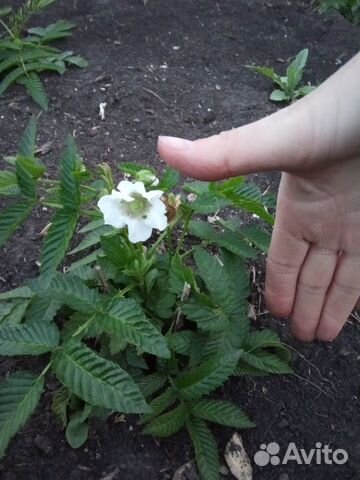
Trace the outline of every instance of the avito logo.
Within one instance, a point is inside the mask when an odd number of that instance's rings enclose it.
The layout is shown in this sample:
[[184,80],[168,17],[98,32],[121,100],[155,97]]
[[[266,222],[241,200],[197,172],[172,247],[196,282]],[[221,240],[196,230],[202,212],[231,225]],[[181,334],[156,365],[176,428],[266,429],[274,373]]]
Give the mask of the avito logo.
[[328,445],[324,445],[320,442],[316,443],[316,447],[308,451],[302,448],[298,448],[295,443],[290,443],[287,448],[286,452],[281,457],[281,449],[279,444],[275,442],[267,444],[262,444],[259,451],[255,454],[254,458],[255,464],[261,467],[264,467],[270,464],[274,466],[285,465],[291,462],[295,462],[300,465],[321,464],[328,464],[343,465],[348,462],[349,456],[346,450],[340,449],[334,450]]

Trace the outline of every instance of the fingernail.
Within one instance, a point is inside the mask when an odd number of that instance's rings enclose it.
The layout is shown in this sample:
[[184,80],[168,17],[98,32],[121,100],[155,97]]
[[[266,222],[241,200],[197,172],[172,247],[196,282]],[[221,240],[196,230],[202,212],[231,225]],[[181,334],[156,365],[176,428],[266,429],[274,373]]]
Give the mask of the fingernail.
[[192,143],[191,141],[184,139],[176,137],[166,136],[159,136],[159,142],[168,147],[175,150],[183,150],[189,148]]

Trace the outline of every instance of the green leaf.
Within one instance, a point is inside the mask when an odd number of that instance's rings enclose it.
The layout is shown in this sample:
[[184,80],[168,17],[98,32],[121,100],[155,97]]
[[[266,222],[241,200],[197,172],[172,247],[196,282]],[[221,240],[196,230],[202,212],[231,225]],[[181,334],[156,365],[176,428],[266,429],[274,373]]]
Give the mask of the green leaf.
[[288,101],[289,99],[285,92],[281,90],[277,89],[273,90],[270,96],[270,100],[277,102]]
[[186,330],[182,330],[184,331],[172,333],[166,336],[168,342],[169,348],[173,351],[182,355],[190,355],[191,351],[192,344],[196,335],[196,333],[192,331]]
[[71,417],[66,429],[66,437],[68,442],[71,447],[75,449],[81,447],[86,441],[88,437],[89,427],[86,421],[92,412],[92,407],[89,405],[85,405],[84,410],[75,412]]
[[227,207],[231,203],[229,200],[220,197],[214,192],[208,191],[210,192],[205,192],[201,194],[192,202],[187,202],[186,206],[198,213],[203,214],[208,214],[216,212],[221,209]]
[[152,421],[144,428],[143,433],[148,435],[152,435],[158,437],[168,437],[176,433],[183,427],[188,415],[187,407],[183,403],[169,412],[162,415],[158,417]]
[[25,322],[36,322],[41,321],[50,323],[54,318],[61,305],[61,304],[50,297],[45,295],[39,296],[35,295],[31,300],[26,312]]
[[243,260],[238,256],[226,250],[221,250],[221,260],[232,287],[232,291],[236,294],[239,300],[242,301],[244,306],[247,306],[247,300],[250,294],[250,286],[249,275],[246,267]]
[[109,225],[103,225],[98,228],[92,231],[81,241],[79,245],[68,253],[68,255],[72,255],[91,247],[99,243],[102,237],[110,234],[114,232],[114,228]]
[[62,209],[57,212],[53,218],[48,232],[43,244],[41,259],[41,275],[44,277],[51,277],[55,272],[65,255],[76,228],[78,219],[78,212],[71,209]]
[[247,65],[247,68],[251,69],[257,73],[262,75],[272,80],[274,83],[279,81],[279,75],[275,72],[273,68],[268,67],[264,67],[249,65]]
[[247,352],[241,352],[241,361],[242,361],[259,370],[263,371],[267,373],[276,374],[289,374],[294,373],[292,369],[288,364],[288,363],[278,356],[274,354],[267,351],[262,350],[258,350],[251,353]]
[[[204,281],[208,289],[215,304],[221,307],[226,314],[232,314],[244,311],[244,301],[240,298],[235,290],[232,280],[227,273],[225,269],[216,258],[208,253],[204,250],[199,248],[195,252],[194,257],[200,275]],[[220,284],[222,288],[218,288]]]
[[17,181],[16,173],[6,170],[2,171],[0,171],[0,195],[11,196],[19,195],[20,191]]
[[185,183],[183,186],[183,190],[186,192],[193,193],[197,195],[200,195],[210,191],[210,187],[212,184],[208,182],[196,181],[189,183]]
[[80,204],[80,192],[79,181],[77,176],[78,166],[76,145],[73,138],[69,136],[66,143],[66,148],[61,158],[60,173],[60,186],[62,203],[65,209],[68,208],[69,210],[78,211]]
[[70,56],[66,58],[66,63],[68,63],[72,65],[74,65],[80,68],[86,68],[88,65],[88,63],[83,57],[79,56]]
[[59,331],[55,325],[40,321],[35,323],[18,325],[19,326],[5,326],[0,329],[0,354],[4,356],[27,355],[40,355],[48,352],[54,349],[59,344]]
[[33,296],[33,292],[29,287],[25,286],[24,287],[20,287],[4,292],[0,293],[0,300],[5,300],[17,298],[30,298]]
[[44,380],[43,376],[37,377],[31,374],[24,372],[17,372],[9,377],[0,384],[0,459],[4,454],[5,450],[10,440],[20,428],[22,428],[34,411],[39,401],[44,385]]
[[31,97],[44,111],[48,111],[48,98],[44,87],[42,83],[38,74],[32,71],[27,77],[23,77],[17,82],[24,86]]
[[151,323],[146,317],[140,306],[133,299],[113,299],[101,315],[97,316],[97,321],[102,328],[110,335],[114,334],[119,338],[121,338],[127,342],[137,346],[146,352],[165,358],[170,358],[170,353],[165,338],[161,334]]
[[61,423],[62,427],[65,428],[68,422],[67,419],[67,408],[71,395],[67,387],[62,386],[54,392],[52,399],[51,405],[51,409],[54,415],[58,418]]
[[174,254],[171,260],[170,271],[170,277],[171,291],[178,294],[178,295],[182,295],[183,290],[186,283],[195,291],[199,291],[195,278],[193,270],[189,267],[183,264],[180,254]]
[[238,234],[227,230],[223,231],[217,230],[211,225],[204,221],[191,221],[189,225],[189,230],[191,234],[209,243],[214,244],[227,249],[227,250],[245,258],[255,258],[257,254],[255,250],[248,245]]
[[176,385],[180,392],[182,397],[189,400],[198,398],[211,392],[220,386],[232,375],[240,356],[240,352],[232,352],[221,357],[215,358],[203,363],[186,373],[179,376],[176,380]]
[[24,315],[26,310],[29,303],[29,299],[17,299],[6,306],[9,307],[8,313],[0,317],[0,322],[4,327],[4,325],[9,326],[14,326],[18,325],[21,321]]
[[177,397],[177,394],[173,387],[168,387],[161,395],[156,398],[150,403],[150,407],[152,411],[151,413],[143,415],[138,423],[141,425],[149,421],[153,418],[156,417],[162,413],[174,403]]
[[192,417],[185,423],[195,449],[196,460],[199,471],[203,480],[220,480],[219,466],[219,458],[217,446],[213,436],[211,432],[206,425],[206,423],[201,419]]
[[145,413],[150,410],[138,387],[127,373],[114,363],[101,357],[83,344],[76,342],[70,342],[53,354],[53,368],[56,375],[62,383],[83,400],[93,405],[107,408],[125,413]]
[[158,391],[167,383],[168,379],[167,375],[159,372],[155,372],[151,374],[143,377],[139,383],[139,387],[144,396],[147,397],[152,395]]
[[267,253],[270,246],[271,235],[263,230],[255,226],[249,226],[243,228],[240,232],[246,239],[252,243],[258,248],[264,252]]
[[180,178],[180,176],[179,172],[169,167],[167,167],[164,174],[160,180],[159,184],[156,188],[163,191],[168,192],[172,192],[179,182]]
[[30,214],[35,204],[31,201],[21,200],[11,205],[5,209],[0,213],[0,247],[2,247],[16,230],[25,220]]
[[245,350],[249,353],[256,354],[256,351],[270,348],[272,353],[276,355],[285,362],[287,363],[291,360],[291,356],[289,351],[286,346],[282,344],[280,338],[275,332],[265,329],[261,331],[252,332],[249,336],[247,340]]
[[0,10],[0,16],[5,16],[9,14],[12,10],[12,7],[1,7]]
[[45,294],[47,297],[51,296],[54,301],[64,304],[75,310],[82,312],[88,312],[95,309],[101,298],[97,291],[89,288],[76,276],[68,273],[64,274],[56,273],[52,278],[50,283],[44,280],[33,282],[32,287],[35,292],[39,295]]
[[309,51],[307,48],[302,50],[298,53],[293,61],[289,66],[287,70],[288,87],[290,92],[293,92],[302,80],[303,73],[308,59]]
[[234,371],[234,376],[244,376],[259,377],[263,377],[268,375],[268,373],[254,367],[241,360],[240,359]]
[[18,155],[25,158],[34,158],[35,154],[36,142],[36,135],[37,129],[36,120],[34,116],[32,116],[29,121],[21,139],[18,152]]
[[26,165],[23,160],[27,160],[23,157],[17,157],[16,162],[16,172],[17,182],[20,188],[21,192],[23,196],[28,198],[31,200],[36,200],[36,181],[26,167]]
[[201,419],[226,426],[237,428],[250,428],[256,426],[253,422],[252,423],[241,409],[230,402],[218,400],[206,399],[201,399],[191,404],[191,414]]
[[[130,162],[121,162],[121,163],[117,165],[120,171],[127,174],[131,176],[134,176],[139,172],[144,169],[144,166],[140,165]],[[155,174],[155,170],[148,166],[145,168]]]
[[189,319],[197,323],[200,330],[205,331],[223,331],[227,324],[229,320],[228,315],[219,308],[215,307],[210,307],[206,305],[203,305],[199,302],[193,300],[188,303],[184,304],[181,308],[182,313]]

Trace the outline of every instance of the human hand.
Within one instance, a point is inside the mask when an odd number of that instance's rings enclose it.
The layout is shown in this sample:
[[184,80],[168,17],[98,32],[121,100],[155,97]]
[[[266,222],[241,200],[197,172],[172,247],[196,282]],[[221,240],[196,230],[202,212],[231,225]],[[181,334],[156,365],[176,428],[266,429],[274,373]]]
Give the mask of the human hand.
[[161,157],[175,168],[192,177],[205,180],[214,180],[266,170],[283,170],[279,189],[277,213],[267,263],[266,286],[265,296],[268,307],[274,315],[285,317],[290,316],[294,335],[301,340],[310,341],[316,338],[326,341],[333,340],[343,327],[360,296],[360,88],[360,53],[310,95],[287,108],[254,123],[204,139],[193,141],[163,137],[159,138],[158,149]]

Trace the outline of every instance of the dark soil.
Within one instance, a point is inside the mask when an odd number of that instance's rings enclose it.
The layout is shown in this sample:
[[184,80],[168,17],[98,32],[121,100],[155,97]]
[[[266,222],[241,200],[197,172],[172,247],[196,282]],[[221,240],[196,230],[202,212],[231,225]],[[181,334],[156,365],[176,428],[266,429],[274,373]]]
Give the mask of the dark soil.
[[[276,107],[268,101],[271,86],[267,80],[256,76],[244,66],[251,63],[271,65],[279,69],[284,68],[283,62],[303,48],[309,47],[311,56],[305,79],[318,84],[353,55],[359,49],[360,31],[338,16],[320,16],[311,2],[243,0],[174,0],[168,1],[150,0],[145,8],[140,0],[113,1],[109,0],[63,0],[35,21],[40,25],[58,18],[72,19],[78,24],[73,36],[62,45],[85,56],[91,64],[84,70],[73,69],[61,78],[53,75],[44,76],[52,109],[39,120],[39,145],[52,141],[52,151],[43,158],[51,173],[56,170],[62,142],[67,134],[72,133],[87,163],[92,166],[107,161],[113,168],[120,160],[135,161],[163,168],[155,152],[156,138],[161,133],[195,138],[208,135],[252,121],[274,111]],[[294,464],[255,468],[255,477],[264,480],[290,479],[303,480],[354,480],[360,477],[360,366],[359,323],[352,319],[334,344],[301,345],[291,338],[287,324],[269,317],[261,304],[254,327],[270,326],[279,332],[294,352],[295,376],[233,380],[221,391],[221,396],[243,406],[258,427],[243,434],[246,449],[251,458],[263,443],[278,442],[284,450],[291,441],[309,451],[318,442],[348,451],[349,461],[345,466],[319,465],[306,466]],[[125,423],[109,422],[92,426],[91,437],[83,449],[71,450],[50,412],[49,402],[54,385],[49,380],[42,404],[32,419],[11,443],[6,457],[0,465],[0,478],[4,480],[98,480],[111,473],[107,480],[163,480],[172,478],[174,471],[194,455],[185,433],[161,442],[142,436],[134,418],[127,418]],[[2,253],[0,282],[4,291],[37,274],[36,262],[40,245],[39,232],[47,223],[46,213],[38,210],[38,215],[26,224]],[[23,94],[21,89],[14,88],[0,100],[1,154],[14,154],[21,133],[32,113],[37,113],[37,108]],[[279,174],[254,175],[255,180],[264,190],[268,185],[276,192]],[[222,452],[232,433],[232,429],[214,429]],[[1,376],[16,369],[17,361],[8,359],[1,362],[0,371]],[[107,102],[105,121],[101,122],[98,115],[99,102]],[[257,286],[261,289],[264,267],[260,264]],[[254,304],[259,305],[258,292],[254,287]],[[34,361],[33,371],[39,367]]]

